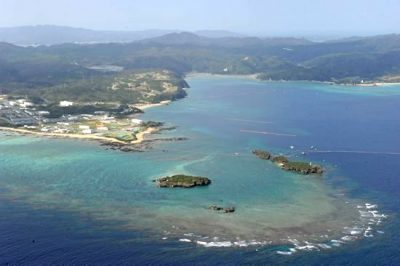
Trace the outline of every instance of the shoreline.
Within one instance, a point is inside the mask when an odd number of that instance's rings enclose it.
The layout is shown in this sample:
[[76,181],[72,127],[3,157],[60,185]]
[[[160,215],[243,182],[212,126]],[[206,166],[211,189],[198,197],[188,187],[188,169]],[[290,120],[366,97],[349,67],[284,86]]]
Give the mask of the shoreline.
[[369,83],[357,84],[354,86],[367,87],[372,87],[389,86],[393,86],[400,85],[400,82],[372,82],[374,83]]
[[[151,127],[134,135],[137,139],[129,142],[123,141],[113,138],[95,135],[94,134],[58,133],[38,132],[20,128],[16,128],[0,126],[0,131],[5,131],[23,134],[30,134],[40,136],[59,138],[65,138],[102,141],[108,143],[116,143],[125,145],[138,144],[142,143],[145,139],[145,135],[154,133],[158,131],[158,128]],[[263,80],[256,77],[260,73],[243,75],[237,74],[218,74],[203,72],[191,72],[182,77],[185,79],[200,77],[234,78],[241,78],[263,82],[303,82],[327,84],[342,86],[367,87],[375,87],[392,86],[400,85],[400,82],[395,82],[391,83],[385,82],[379,82],[358,84],[336,83],[329,81],[301,80]],[[165,100],[157,103],[147,103],[133,104],[134,107],[144,110],[156,107],[168,105],[173,102],[170,100]]]
[[218,74],[203,72],[190,72],[183,77],[186,79],[201,77],[232,78],[243,78],[263,82],[276,82],[280,83],[289,82],[304,82],[315,83],[328,84],[342,86],[366,87],[372,87],[393,86],[400,85],[400,82],[384,82],[380,81],[365,83],[356,84],[348,83],[336,83],[332,81],[305,80],[267,80],[261,79],[257,77],[260,73],[250,74]]
[[151,108],[156,107],[167,105],[171,103],[173,101],[167,100],[163,101],[162,101],[158,103],[148,103],[138,104],[134,104],[133,106],[139,109],[143,110]]
[[73,134],[63,133],[54,133],[38,132],[25,129],[14,128],[4,127],[0,127],[0,131],[11,132],[22,134],[27,134],[46,137],[59,138],[65,138],[85,140],[92,140],[109,143],[116,143],[126,145],[137,144],[141,144],[145,139],[145,135],[154,133],[158,131],[158,128],[151,127],[147,129],[136,134],[136,139],[130,142],[126,142],[113,138],[95,135],[78,134],[72,133]]
[[223,77],[240,78],[244,78],[253,80],[257,80],[262,81],[262,80],[257,78],[257,76],[261,73],[249,74],[218,74],[203,72],[191,72],[185,75],[184,74],[184,78],[188,78],[205,77]]
[[23,134],[29,134],[33,135],[49,137],[62,138],[84,139],[93,140],[104,141],[112,143],[128,144],[127,143],[113,138],[103,137],[104,136],[90,135],[78,134],[58,133],[54,133],[38,132],[24,129],[14,128],[4,127],[0,127],[0,131],[5,131],[18,133]]
[[[240,232],[241,233],[239,236],[246,241],[246,240],[248,241],[247,243],[253,243],[251,239],[254,237],[249,237],[247,238],[248,232],[244,231],[244,233],[242,233],[238,230],[242,228],[240,226],[236,227],[236,225],[235,223],[233,229],[235,230],[232,237],[232,238],[223,239],[215,240],[211,238],[216,235],[218,236],[220,235],[214,234],[215,235],[209,234],[200,234],[203,236],[209,236],[209,240],[200,239],[196,239],[196,234],[194,234],[194,237],[190,235],[188,236],[183,234],[187,234],[187,230],[186,232],[184,232],[185,228],[186,227],[182,226],[184,228],[180,230],[183,232],[179,232],[182,238],[185,237],[185,239],[189,239],[189,243],[191,241],[197,244],[194,245],[212,246],[213,245],[225,245],[223,244],[230,245],[236,245],[241,246],[244,244],[246,244],[246,242],[243,242],[243,240],[241,240],[240,241],[236,238],[235,240],[236,234],[237,236],[236,230]],[[305,230],[308,234],[307,230],[310,230],[310,234],[315,232],[312,230],[317,230],[313,228],[317,228],[318,230],[318,225],[320,224],[320,220],[316,220],[317,219],[316,218],[312,218],[315,219],[316,221],[316,222],[315,226],[314,224],[310,222],[311,226],[307,223],[304,224],[304,225],[299,222],[300,224],[300,226],[298,227],[294,227],[293,229],[289,227],[289,229],[286,228],[288,227],[282,226],[284,231],[282,235],[284,235],[281,237],[278,233],[276,238],[279,239],[284,239],[284,237],[289,236],[287,237],[295,238],[295,237],[300,239],[301,242],[302,240],[303,239],[294,234],[296,234],[299,230],[300,232],[299,227],[302,229],[304,226],[304,232]],[[202,223],[205,224],[204,226],[209,228],[214,231],[216,227],[216,231],[218,232],[222,231],[224,235],[226,231],[229,232],[225,234],[227,234],[231,231],[228,230],[231,228],[227,227],[223,227],[226,225],[224,223],[220,223],[222,224],[220,225],[216,223],[213,224],[213,220],[210,219],[208,219],[212,221],[207,223],[207,216],[203,216],[206,217],[202,220],[197,221],[198,224],[201,224],[197,227],[200,228],[200,229],[195,228],[197,229],[195,230],[201,230],[201,227]],[[289,244],[291,248],[297,248],[300,253],[302,251],[300,250],[309,249],[313,249],[313,247],[318,248],[318,246],[312,240],[311,244],[307,242],[302,242],[297,244],[297,240],[296,239],[295,246],[296,247],[292,247],[289,242]],[[264,229],[267,233],[270,226],[271,225],[267,224],[267,228],[260,226],[255,226],[255,227],[258,231],[253,235],[262,235],[258,232],[264,233]],[[136,135],[138,139],[137,141],[140,141],[140,139],[144,139],[145,134],[148,134],[144,132],[150,130],[155,129],[150,127],[142,131],[137,134]],[[256,203],[254,207],[252,206],[249,208],[251,212],[248,212],[248,214],[256,213],[255,217],[257,217],[257,215],[259,212],[257,204]],[[151,215],[145,216],[147,215],[142,215],[145,217],[151,217],[147,219],[153,219],[154,216],[155,218],[160,217],[160,219],[161,221],[163,217],[162,215],[158,216],[156,215],[159,213],[155,213],[154,215],[153,213],[153,217]],[[136,223],[140,224],[141,225],[139,222],[136,222],[135,217],[133,217],[133,225],[128,224],[127,223],[126,227],[130,226],[133,227],[137,224]],[[180,220],[176,219],[177,222],[175,224],[175,221],[171,219],[172,220],[167,220],[169,223],[174,225],[177,224],[178,224],[179,227],[179,221]],[[342,215],[344,216],[345,215],[341,213],[343,212],[339,212],[339,207],[335,208],[334,209],[334,210],[338,210],[338,212],[333,214]],[[367,206],[363,209],[366,213],[369,209],[369,205],[364,205]],[[169,232],[167,230],[168,234],[164,233],[163,238],[164,236],[167,237],[167,235],[170,239]],[[271,215],[269,214],[272,212],[268,212],[266,217],[267,217],[268,220]],[[116,216],[111,216],[112,214],[116,215],[115,214],[114,212],[111,212],[109,216],[110,217],[114,217]],[[341,239],[338,237],[340,237],[343,235],[338,235],[337,238],[335,234],[335,239]],[[349,231],[348,234],[352,237],[353,233],[351,233],[352,231]],[[141,199],[140,198],[140,202],[145,202],[144,204],[146,203],[146,201]],[[270,240],[270,236],[267,236],[266,239],[267,240],[269,241]],[[351,228],[351,227],[348,229],[352,230],[352,229],[356,230],[358,229],[356,228]],[[281,243],[284,245],[288,245],[288,243],[286,241],[285,243]],[[245,226],[247,227],[243,227],[245,231],[249,226],[247,226]],[[328,216],[327,220],[328,220],[327,224],[328,224],[330,217]],[[97,218],[105,220],[104,219],[106,218],[100,217]],[[217,215],[216,221],[220,220]],[[252,230],[250,227],[250,233],[252,233],[253,228]],[[77,186],[81,185],[81,183],[77,183]],[[323,193],[324,193],[328,194],[324,189]],[[127,212],[128,212],[127,210],[123,209],[121,210]],[[156,224],[158,219],[154,219]],[[310,239],[306,238],[305,239],[305,240],[310,241]],[[197,159],[193,157],[192,161]],[[343,230],[341,226],[340,229],[341,232]],[[119,200],[118,195],[117,194],[117,199],[118,201]],[[164,155],[167,156],[171,156],[168,154]],[[175,163],[176,162],[172,162],[173,166]],[[96,209],[94,209],[93,212],[96,212]],[[102,214],[104,213],[107,214],[105,210]],[[246,202],[245,201],[244,206],[246,206]],[[148,207],[148,205],[144,205],[145,207]],[[322,230],[321,228],[321,234],[323,234]],[[112,209],[113,205],[109,208]],[[284,250],[283,247],[282,249],[278,249],[280,250]],[[343,198],[341,197],[337,197],[341,199]],[[290,209],[288,210],[292,212],[292,210]],[[371,210],[369,211],[373,211],[375,212],[375,210]],[[185,222],[188,223],[185,221],[183,221],[182,224]],[[272,230],[276,230],[276,229],[271,226],[274,229]],[[314,231],[318,233],[320,231]],[[302,232],[300,233],[303,233],[305,235],[307,234]],[[181,160],[179,157],[178,158],[178,160]],[[311,194],[314,195],[319,195],[317,194]],[[160,231],[163,229],[165,228],[161,228]],[[283,252],[288,252],[286,251],[280,251]],[[69,189],[70,189],[70,187],[66,187]],[[323,200],[321,196],[321,201]],[[279,207],[280,207],[280,205],[276,205]],[[322,208],[320,208],[323,210],[326,210]],[[376,215],[378,213],[373,213]],[[314,201],[314,198],[311,199]],[[255,225],[258,225],[256,222]],[[159,235],[156,236],[159,238]],[[140,187],[138,190],[140,191]],[[190,204],[188,204],[189,206],[190,208]],[[345,225],[347,226],[347,222]],[[339,241],[341,240],[337,240],[335,241]],[[295,251],[291,251],[289,252],[293,252]],[[295,218],[297,219],[296,215]],[[323,221],[325,220],[320,219]],[[259,240],[262,241],[263,239]],[[122,166],[124,165],[122,164],[121,164]],[[47,169],[45,168],[44,168],[45,170]],[[187,212],[187,213],[191,214],[188,212]],[[144,222],[146,222],[145,219]],[[245,220],[244,220],[245,222],[247,221]],[[153,229],[153,227],[150,228]],[[202,233],[202,231],[199,232]],[[301,234],[299,233],[298,233],[299,235]],[[343,237],[347,237],[345,236],[343,236]],[[210,161],[212,162],[211,159]],[[326,194],[321,194],[324,195]],[[344,198],[343,201],[345,200]],[[183,209],[185,210],[184,207]],[[296,211],[297,207],[295,210]],[[311,214],[310,216],[312,217]],[[139,218],[138,220],[140,221]],[[353,220],[355,219],[350,219]],[[331,228],[330,226],[329,229]],[[312,229],[307,229],[310,228]],[[324,232],[326,231],[325,229]],[[167,231],[162,231],[165,232]],[[326,242],[321,242],[324,243]],[[239,244],[234,244],[237,243]],[[132,168],[134,168],[133,166]],[[168,167],[167,169],[169,169]],[[62,187],[61,185],[60,187]],[[305,196],[304,198],[306,198]],[[133,199],[135,199],[134,197]],[[262,197],[261,199],[263,199]],[[312,206],[314,206],[313,204]],[[324,206],[323,204],[322,206]],[[86,207],[85,205],[84,207]],[[149,207],[148,209],[150,209]],[[129,208],[128,210],[130,210]],[[150,214],[152,214],[151,212]],[[178,215],[177,217],[179,217]],[[313,221],[312,219],[311,221]],[[296,220],[295,222],[297,222]],[[248,223],[246,224],[248,225]],[[297,224],[295,225],[297,226]],[[359,231],[355,231],[357,232]],[[197,233],[196,231],[195,233]],[[350,235],[350,233],[352,234]],[[340,243],[342,243],[341,241]],[[325,243],[324,245],[326,245]],[[140,164],[140,161],[139,162]],[[257,173],[258,175],[258,172]],[[102,183],[101,184],[102,186]],[[95,188],[96,190],[96,187]],[[117,191],[118,193],[118,190]],[[228,198],[229,200],[229,197]],[[51,198],[50,199],[51,201]],[[317,199],[318,201],[318,198]],[[346,203],[347,205],[347,202]],[[289,206],[290,208],[290,205]],[[251,209],[252,208],[254,209]],[[139,214],[140,216],[140,213]],[[379,213],[378,214],[379,216]],[[287,233],[288,232],[290,233]],[[362,235],[362,232],[361,233]],[[333,240],[333,237],[332,238]],[[226,241],[223,241],[224,240]],[[210,242],[211,241],[213,242]],[[221,242],[222,241],[224,242]],[[313,245],[315,246],[312,246]],[[333,248],[333,245],[332,246]]]
[[[17,128],[0,126],[0,131],[12,132],[24,135],[26,134],[35,135],[40,137],[61,138],[69,139],[92,140],[97,141],[101,143],[118,144],[125,145],[133,145],[140,144],[145,141],[145,135],[151,134],[159,131],[161,129],[154,127],[150,127],[145,129],[145,130],[135,134],[136,139],[132,141],[127,142],[119,140],[115,138],[108,137],[91,134],[62,133],[54,133],[34,131],[22,128]],[[165,100],[158,103],[153,103],[133,104],[133,106],[142,110],[148,109],[161,106],[169,105],[173,101],[169,100]]]
[[150,134],[151,134],[158,131],[160,129],[153,127],[149,127],[149,128],[136,134],[136,140],[130,142],[130,144],[138,144],[142,143],[145,139],[145,135]]

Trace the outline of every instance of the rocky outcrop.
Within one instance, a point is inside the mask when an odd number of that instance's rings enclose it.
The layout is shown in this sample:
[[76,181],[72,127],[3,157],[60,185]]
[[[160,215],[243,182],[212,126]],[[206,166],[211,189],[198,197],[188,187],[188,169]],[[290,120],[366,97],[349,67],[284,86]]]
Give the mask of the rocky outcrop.
[[113,142],[102,142],[101,145],[107,147],[106,149],[114,150],[118,150],[124,152],[143,152],[143,150],[139,149],[136,148],[131,145],[121,143]]
[[226,208],[215,205],[212,205],[207,208],[214,211],[216,211],[226,213],[231,213],[235,212],[235,207],[226,207]]
[[300,162],[292,162],[288,161],[290,162],[284,163],[281,165],[282,169],[289,171],[293,171],[304,175],[315,174],[322,174],[323,172],[323,170],[321,166],[317,165],[313,165],[312,163]]
[[166,188],[175,188],[179,187],[186,188],[192,188],[198,186],[207,186],[211,184],[211,180],[205,177],[192,176],[182,175],[172,175],[174,176],[169,176],[153,180],[159,187]]
[[321,166],[310,163],[298,161],[290,161],[287,157],[283,156],[274,156],[270,153],[266,151],[258,150],[254,150],[253,153],[261,159],[266,160],[270,160],[283,169],[287,171],[290,171],[305,175],[314,174],[321,174],[323,173],[323,169]]
[[269,152],[261,150],[253,150],[253,152],[252,153],[261,159],[266,160],[270,160],[272,155]]

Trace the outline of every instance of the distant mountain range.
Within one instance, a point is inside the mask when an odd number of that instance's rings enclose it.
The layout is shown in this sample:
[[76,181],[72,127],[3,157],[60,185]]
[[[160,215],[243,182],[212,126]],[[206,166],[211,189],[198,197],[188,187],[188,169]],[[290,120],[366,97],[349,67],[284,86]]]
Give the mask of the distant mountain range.
[[215,37],[216,35],[213,37],[203,36],[196,33],[186,32],[173,32],[157,37],[145,39],[137,41],[138,43],[149,44],[153,45],[157,43],[161,45],[187,45],[204,46],[227,47],[252,47],[263,46],[292,45],[303,45],[312,44],[312,42],[303,38],[280,37],[270,38],[249,37],[243,36],[237,37],[228,35],[220,37]]
[[[26,26],[18,27],[0,28],[0,42],[5,42],[23,46],[34,45],[52,45],[66,43],[108,43],[113,42],[117,43],[126,42],[131,42],[160,36],[171,33],[177,33],[180,31],[172,30],[160,30],[126,31],[101,31],[61,26],[43,25],[39,26]],[[194,32],[194,33],[200,36],[211,38],[234,37],[244,37],[244,35],[227,31],[219,30],[202,30]]]

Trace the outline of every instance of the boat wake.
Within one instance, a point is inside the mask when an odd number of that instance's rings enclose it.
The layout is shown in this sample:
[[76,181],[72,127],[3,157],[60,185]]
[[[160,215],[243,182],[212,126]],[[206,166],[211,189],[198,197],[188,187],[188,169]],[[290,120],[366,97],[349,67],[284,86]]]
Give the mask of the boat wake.
[[259,134],[267,135],[282,136],[292,137],[296,137],[297,136],[293,134],[281,133],[265,131],[260,131],[244,129],[240,129],[240,132],[248,133]]

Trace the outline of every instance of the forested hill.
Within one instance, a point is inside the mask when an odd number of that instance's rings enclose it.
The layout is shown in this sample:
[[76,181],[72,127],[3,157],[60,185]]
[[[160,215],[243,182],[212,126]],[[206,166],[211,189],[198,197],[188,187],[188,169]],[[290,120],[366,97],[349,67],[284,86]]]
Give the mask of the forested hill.
[[309,80],[342,82],[381,81],[400,81],[400,35],[387,35],[363,38],[354,38],[318,43],[299,38],[272,38],[236,37],[210,38],[185,32],[181,33],[172,33],[154,38],[128,43],[78,44],[67,44],[33,47],[20,47],[5,43],[0,43],[0,85],[2,90],[48,88],[64,83],[71,84],[76,81],[101,77],[109,77],[115,75],[113,68],[103,69],[102,66],[111,66],[124,70],[121,72],[134,72],[146,70],[168,70],[182,77],[186,73],[194,71],[224,74],[260,74],[259,78],[277,80]]

